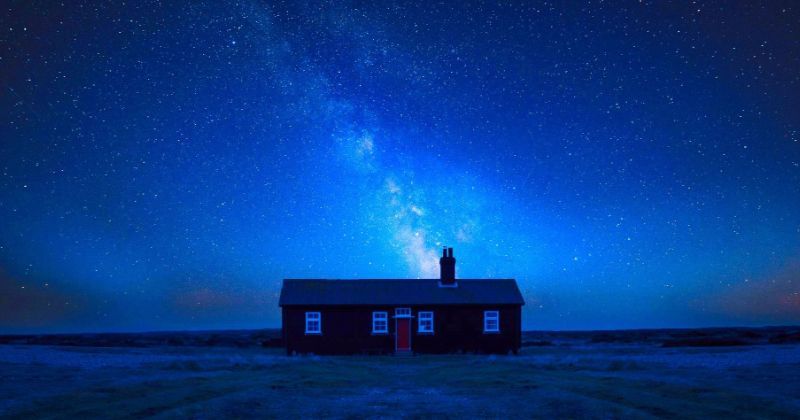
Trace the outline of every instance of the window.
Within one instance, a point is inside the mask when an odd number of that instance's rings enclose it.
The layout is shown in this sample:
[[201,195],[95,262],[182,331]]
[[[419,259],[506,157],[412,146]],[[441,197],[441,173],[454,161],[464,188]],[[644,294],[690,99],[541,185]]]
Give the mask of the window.
[[388,312],[372,312],[372,334],[388,334]]
[[426,333],[433,334],[434,330],[433,316],[433,312],[427,311],[429,312],[418,312],[418,333]]
[[484,333],[491,332],[499,332],[499,311],[484,311]]
[[305,312],[305,334],[321,334],[321,316],[320,312]]
[[410,318],[411,316],[411,309],[409,308],[396,308],[396,311],[395,316],[399,318]]

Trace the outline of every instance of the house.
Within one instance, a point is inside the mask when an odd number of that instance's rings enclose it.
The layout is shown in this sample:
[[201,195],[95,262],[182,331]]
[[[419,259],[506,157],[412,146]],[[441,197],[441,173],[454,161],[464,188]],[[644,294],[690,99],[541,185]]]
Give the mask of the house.
[[440,353],[461,352],[500,353],[517,352],[521,344],[521,307],[524,301],[514,279],[456,279],[453,248],[445,248],[440,259],[440,279],[369,279],[347,280],[309,279],[284,279],[279,304],[282,309],[282,336],[288,353],[341,354],[365,353],[376,354]]

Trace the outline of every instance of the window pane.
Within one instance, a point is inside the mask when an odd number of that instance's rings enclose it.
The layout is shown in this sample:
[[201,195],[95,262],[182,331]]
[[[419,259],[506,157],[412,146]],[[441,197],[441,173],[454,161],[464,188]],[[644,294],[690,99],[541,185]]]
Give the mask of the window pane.
[[373,312],[372,325],[372,329],[373,333],[388,333],[388,312]]
[[305,329],[306,333],[314,333],[318,334],[321,333],[321,316],[320,312],[305,312]]
[[433,312],[429,311],[423,311],[418,313],[419,320],[418,325],[418,332],[433,333],[434,326],[433,323]]
[[489,332],[499,332],[499,311],[484,311],[484,331]]

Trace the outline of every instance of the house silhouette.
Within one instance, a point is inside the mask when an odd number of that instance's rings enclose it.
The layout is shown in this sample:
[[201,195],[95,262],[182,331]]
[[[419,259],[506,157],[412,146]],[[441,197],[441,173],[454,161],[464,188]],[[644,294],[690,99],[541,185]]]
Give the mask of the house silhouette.
[[521,310],[524,300],[514,279],[456,279],[453,248],[444,248],[440,260],[440,279],[284,279],[279,302],[282,312],[282,334],[287,353],[342,354],[364,353],[379,354],[442,353],[463,352],[500,353],[517,352],[521,344]]

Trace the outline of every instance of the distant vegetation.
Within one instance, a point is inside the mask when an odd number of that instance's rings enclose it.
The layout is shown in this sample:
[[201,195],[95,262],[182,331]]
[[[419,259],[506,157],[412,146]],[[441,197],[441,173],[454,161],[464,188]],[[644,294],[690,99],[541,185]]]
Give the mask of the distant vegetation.
[[[800,327],[731,328],[627,330],[593,331],[523,331],[523,347],[532,347],[585,344],[642,344],[663,347],[709,347],[800,343]],[[252,348],[256,347],[277,348],[282,346],[280,329],[262,329],[256,330],[185,331],[165,332],[119,333],[50,334],[6,335],[0,337],[0,344],[48,345],[103,347],[145,347],[168,346],[217,347]]]
[[45,334],[11,335],[0,336],[0,344],[52,345],[69,346],[112,347],[149,347],[172,346],[215,347],[235,347],[240,348],[263,347],[282,347],[280,329],[265,329],[263,330],[231,330],[209,331],[183,331],[128,333],[92,333],[70,334]]

